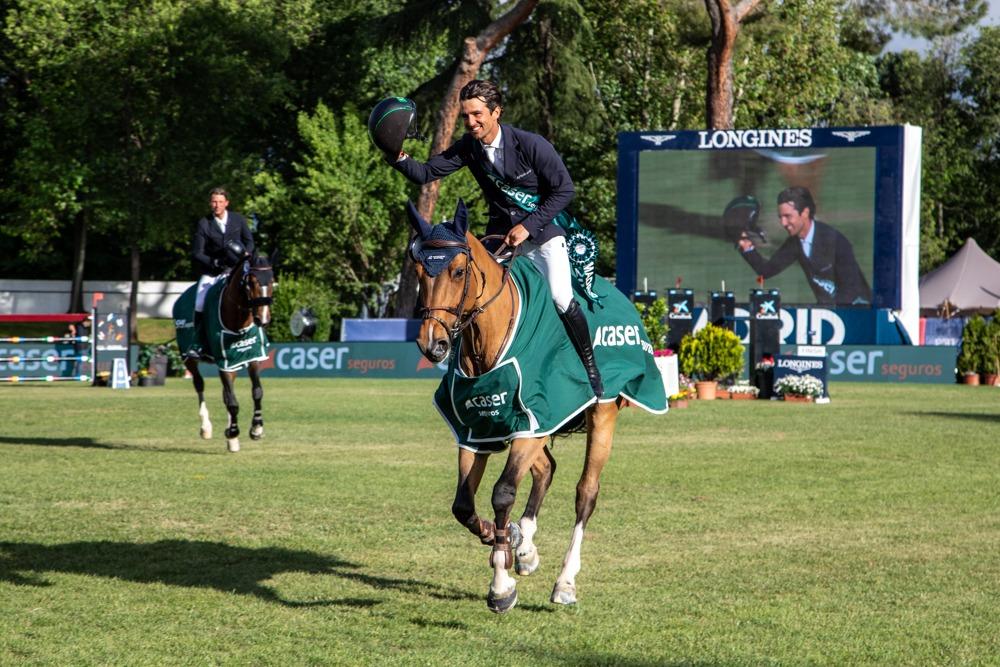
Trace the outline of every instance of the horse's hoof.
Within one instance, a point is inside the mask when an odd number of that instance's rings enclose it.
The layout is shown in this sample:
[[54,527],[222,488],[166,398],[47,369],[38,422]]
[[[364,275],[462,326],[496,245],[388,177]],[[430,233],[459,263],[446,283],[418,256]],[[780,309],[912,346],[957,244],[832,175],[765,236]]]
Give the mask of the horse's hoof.
[[531,549],[523,552],[519,550],[515,552],[515,570],[518,575],[525,576],[529,575],[536,571],[539,565],[540,561],[537,549],[533,544]]
[[264,434],[263,426],[259,428],[251,428],[250,434],[251,440],[259,440],[263,438]]
[[240,451],[240,444],[238,438],[234,438],[230,439],[227,439],[227,448],[229,452],[235,453]]
[[577,601],[575,589],[575,585],[571,583],[556,582],[550,599],[552,603],[566,605],[576,604]]
[[202,439],[206,440],[210,440],[212,437],[212,428],[205,428],[200,430],[200,434]]
[[491,590],[487,597],[487,606],[490,611],[499,614],[505,613],[512,609],[517,604],[517,590],[515,586],[507,596],[503,597],[496,597]]

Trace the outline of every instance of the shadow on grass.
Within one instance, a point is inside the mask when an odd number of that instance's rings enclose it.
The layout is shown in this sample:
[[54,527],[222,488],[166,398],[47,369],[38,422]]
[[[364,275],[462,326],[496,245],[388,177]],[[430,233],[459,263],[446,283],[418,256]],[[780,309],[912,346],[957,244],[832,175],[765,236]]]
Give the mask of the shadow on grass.
[[209,588],[224,592],[251,596],[290,607],[330,606],[335,605],[359,608],[371,607],[383,601],[376,598],[347,598],[335,600],[297,601],[283,599],[272,589],[261,583],[281,574],[292,572],[333,576],[361,583],[376,590],[387,590],[426,595],[441,599],[458,600],[473,597],[466,593],[451,591],[438,585],[411,579],[399,579],[366,574],[358,570],[358,565],[335,557],[274,547],[252,548],[231,546],[223,543],[182,540],[165,540],[139,544],[102,541],[48,545],[28,543],[0,542],[0,580],[23,586],[50,586],[40,575],[55,572],[106,577],[141,583],[158,583],[172,586]]
[[1000,414],[996,413],[971,413],[953,412],[935,411],[933,412],[915,412],[905,413],[911,416],[922,417],[929,417],[981,421],[992,423],[1000,423]]
[[123,444],[111,444],[98,441],[92,438],[82,437],[53,438],[43,437],[22,437],[0,436],[0,445],[13,445],[55,447],[73,447],[108,450],[137,451],[151,452],[199,454],[216,454],[220,452],[225,452],[225,448],[208,448],[204,449],[188,448],[174,448],[146,447]]

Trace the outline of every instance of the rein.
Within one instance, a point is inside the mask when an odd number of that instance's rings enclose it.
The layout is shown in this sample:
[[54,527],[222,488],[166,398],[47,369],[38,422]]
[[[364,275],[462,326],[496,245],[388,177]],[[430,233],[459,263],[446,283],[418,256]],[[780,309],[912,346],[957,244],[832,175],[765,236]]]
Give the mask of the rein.
[[271,266],[250,266],[245,260],[238,283],[238,289],[242,290],[242,301],[229,292],[230,289],[236,281],[235,275],[230,275],[224,292],[223,297],[237,308],[239,313],[247,313],[241,319],[240,325],[233,327],[226,327],[232,330],[242,329],[249,325],[248,320],[256,322],[258,317],[257,312],[261,306],[271,306],[273,302],[273,296],[269,295],[263,296],[253,296],[253,288],[249,279],[252,274],[260,287],[262,292],[266,293],[265,281],[261,280],[257,274],[267,275],[271,270]]

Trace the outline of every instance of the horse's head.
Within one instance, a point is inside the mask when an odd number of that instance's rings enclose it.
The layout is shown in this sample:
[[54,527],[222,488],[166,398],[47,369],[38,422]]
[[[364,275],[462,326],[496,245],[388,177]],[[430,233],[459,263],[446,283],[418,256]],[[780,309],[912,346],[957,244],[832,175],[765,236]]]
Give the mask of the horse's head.
[[482,288],[482,279],[472,277],[474,264],[468,233],[467,211],[463,202],[459,200],[453,220],[433,226],[423,219],[411,201],[407,206],[410,223],[417,233],[409,247],[409,253],[415,264],[420,286],[422,324],[417,343],[423,355],[436,364],[445,359],[451,351],[452,342],[469,320],[464,316],[474,309]]
[[265,328],[270,322],[271,316],[270,310],[273,299],[274,275],[272,257],[263,257],[255,255],[246,260],[243,265],[243,274],[242,284],[247,300],[247,304],[255,324]]

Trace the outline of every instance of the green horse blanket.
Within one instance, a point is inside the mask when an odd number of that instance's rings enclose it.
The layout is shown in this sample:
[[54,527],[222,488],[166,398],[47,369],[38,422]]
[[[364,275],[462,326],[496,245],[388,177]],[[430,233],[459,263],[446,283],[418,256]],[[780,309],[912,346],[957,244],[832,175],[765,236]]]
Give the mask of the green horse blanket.
[[[221,280],[209,288],[205,301],[201,326],[206,326],[210,353],[221,371],[238,371],[254,361],[261,361],[267,359],[270,344],[263,329],[252,323],[249,327],[239,331],[231,331],[225,328],[221,321],[221,296],[226,280]],[[178,346],[182,355],[199,346],[198,335],[193,322],[197,283],[183,292],[173,306],[173,314]]]
[[[520,296],[521,309],[515,324],[515,332],[495,367],[480,376],[469,377],[460,368],[461,340],[455,346],[447,370],[435,394],[434,403],[452,431],[460,447],[479,452],[503,451],[508,440],[520,437],[537,437],[556,433],[595,401],[585,370],[554,307],[546,280],[527,258],[516,258],[510,266],[510,277]],[[600,298],[598,303],[585,298],[574,280],[575,295],[590,324],[595,355],[605,388],[601,402],[617,400],[620,396],[656,415],[668,411],[662,376],[654,363],[653,350],[634,305],[609,282],[597,276],[591,288]]]

